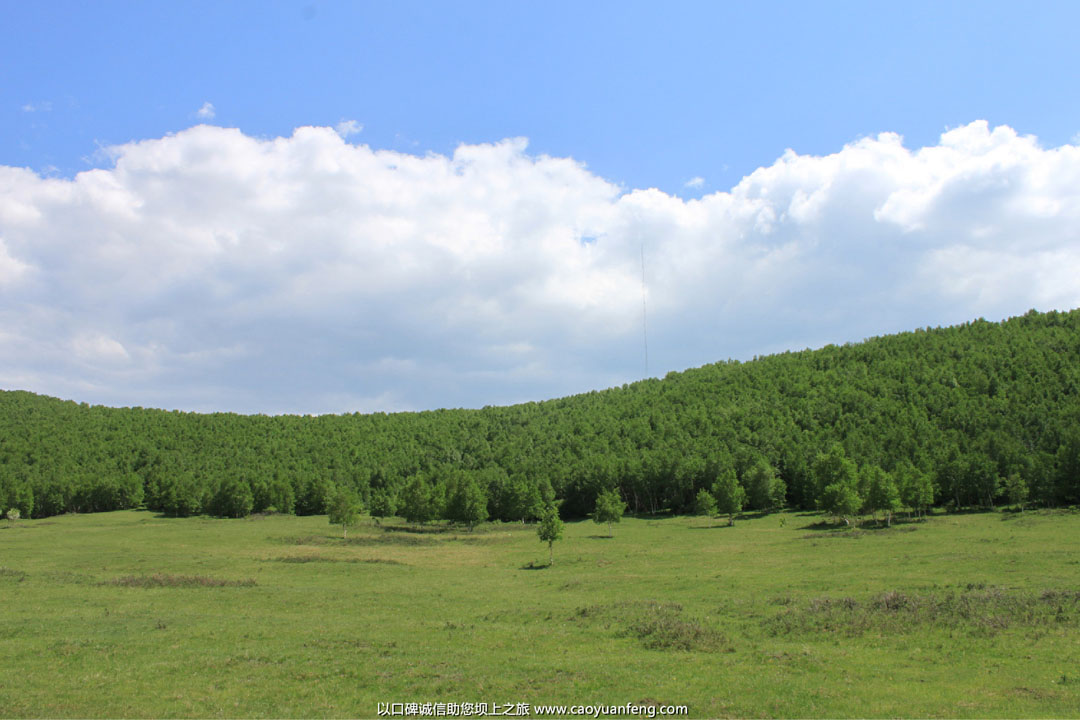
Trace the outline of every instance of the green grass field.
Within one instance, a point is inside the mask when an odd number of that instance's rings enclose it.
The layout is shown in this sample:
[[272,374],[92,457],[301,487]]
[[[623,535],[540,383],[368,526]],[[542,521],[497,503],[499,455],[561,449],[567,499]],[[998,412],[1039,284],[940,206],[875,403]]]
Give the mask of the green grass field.
[[624,519],[613,534],[592,522],[568,523],[551,568],[533,527],[514,524],[416,533],[397,523],[353,527],[346,543],[323,517],[267,516],[241,520],[173,519],[132,511],[0,524],[0,715],[11,717],[373,717],[380,702],[686,704],[692,717],[823,716],[1080,717],[1080,513],[1059,512],[946,515],[882,530],[836,531],[822,527],[818,516],[791,513],[741,521],[732,528],[707,518]]

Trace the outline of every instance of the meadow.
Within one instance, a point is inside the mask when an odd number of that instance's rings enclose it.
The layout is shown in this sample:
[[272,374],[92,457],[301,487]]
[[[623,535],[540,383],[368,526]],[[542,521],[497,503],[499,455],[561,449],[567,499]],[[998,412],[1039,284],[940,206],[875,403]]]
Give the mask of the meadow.
[[380,702],[445,702],[688,705],[690,717],[1080,717],[1080,513],[1047,510],[943,515],[878,529],[839,529],[812,513],[781,513],[728,522],[701,517],[625,518],[613,531],[588,521],[567,524],[550,568],[533,524],[486,523],[473,530],[437,525],[414,529],[397,520],[363,520],[344,541],[325,516],[257,515],[242,519],[168,518],[143,510],[0,522],[0,716],[17,717],[374,717]]

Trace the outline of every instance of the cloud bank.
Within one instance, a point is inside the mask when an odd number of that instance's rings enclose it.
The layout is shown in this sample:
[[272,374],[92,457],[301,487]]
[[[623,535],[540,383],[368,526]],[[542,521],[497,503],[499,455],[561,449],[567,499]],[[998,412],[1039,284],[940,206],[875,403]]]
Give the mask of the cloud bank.
[[340,128],[302,127],[289,138],[258,139],[233,129],[201,125],[170,136],[110,148],[114,164],[66,179],[44,177],[24,168],[0,167],[0,385],[106,404],[249,412],[336,412],[478,406],[546,398],[629,382],[642,376],[642,255],[648,299],[649,369],[653,375],[723,359],[846,341],[916,327],[1080,305],[1080,147],[1042,148],[1035,138],[980,121],[945,132],[937,145],[911,151],[891,132],[859,140],[826,157],[786,154],[727,190],[688,201],[655,189],[625,190],[571,159],[529,154],[525,139],[461,146],[451,156],[406,154],[349,144]]

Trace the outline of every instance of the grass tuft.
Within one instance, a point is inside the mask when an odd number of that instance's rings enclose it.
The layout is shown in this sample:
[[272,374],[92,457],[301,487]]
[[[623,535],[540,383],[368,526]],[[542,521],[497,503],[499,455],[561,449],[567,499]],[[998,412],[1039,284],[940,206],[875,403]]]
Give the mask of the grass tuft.
[[720,651],[731,652],[735,650],[723,634],[699,620],[686,617],[680,604],[651,601],[638,601],[581,607],[576,611],[575,618],[581,620],[599,620],[622,636],[636,637],[646,649],[659,650],[714,652]]
[[895,590],[884,592],[862,602],[850,597],[835,598],[825,597],[813,598],[804,606],[782,611],[765,623],[771,635],[815,634],[822,631],[856,637],[868,632],[885,632],[902,635],[929,627],[958,630],[976,634],[994,634],[1014,626],[1031,628],[1054,625],[1077,625],[1080,620],[1080,591],[1047,589],[1039,593],[1014,591],[998,587],[988,587],[983,583],[970,583],[958,590],[921,594]]

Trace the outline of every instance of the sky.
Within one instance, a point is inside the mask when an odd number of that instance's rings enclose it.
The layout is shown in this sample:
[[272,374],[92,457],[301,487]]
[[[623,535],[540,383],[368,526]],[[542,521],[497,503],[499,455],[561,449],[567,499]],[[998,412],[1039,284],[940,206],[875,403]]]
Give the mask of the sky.
[[1080,307],[1080,46],[1080,3],[941,3],[325,2],[0,2],[0,386],[105,405],[271,414],[393,411],[510,404],[588,392],[713,362],[850,342],[909,329]]

